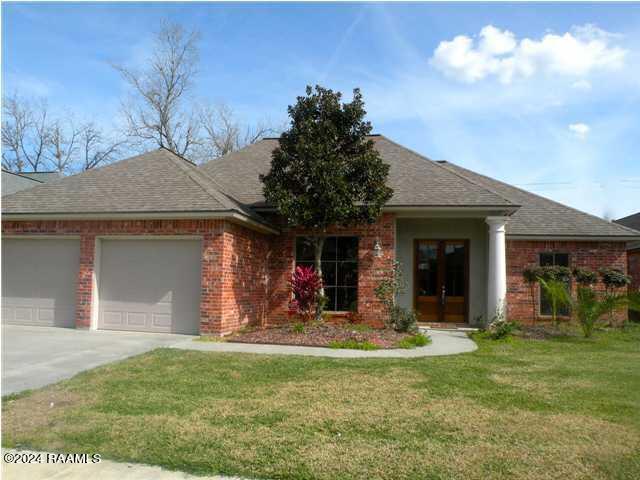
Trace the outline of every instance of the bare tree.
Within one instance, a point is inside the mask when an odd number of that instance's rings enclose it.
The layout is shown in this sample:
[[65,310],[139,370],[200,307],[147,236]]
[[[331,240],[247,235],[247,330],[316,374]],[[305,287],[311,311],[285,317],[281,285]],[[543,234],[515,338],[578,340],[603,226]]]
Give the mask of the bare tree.
[[61,173],[66,173],[73,169],[78,148],[78,142],[80,134],[80,129],[76,127],[72,119],[66,121],[58,120],[53,121],[49,129],[49,139],[47,151],[47,157],[50,167],[54,170]]
[[122,65],[114,65],[131,88],[131,95],[128,101],[124,102],[122,109],[127,125],[127,135],[137,142],[144,144],[154,143],[159,146],[165,147],[181,155],[188,156],[198,143],[199,127],[197,116],[185,105],[196,75],[199,54],[197,44],[199,34],[195,31],[187,31],[177,24],[164,23],[157,33],[153,52],[147,60],[147,65],[140,71],[128,68]]
[[231,108],[224,104],[219,104],[213,107],[202,108],[199,116],[203,132],[201,143],[200,157],[211,159],[222,156],[254,143],[268,135],[274,134],[277,130],[269,126],[267,122],[262,122],[252,126],[242,127],[236,118]]
[[80,153],[80,167],[83,171],[95,168],[113,161],[117,155],[121,153],[123,148],[127,143],[124,141],[113,141],[106,137],[100,128],[93,123],[89,123],[82,128],[79,135]]
[[45,166],[47,149],[51,140],[51,127],[49,123],[47,103],[43,100],[33,104],[16,94],[3,98],[2,141],[3,150],[2,157],[3,168],[19,172],[29,169],[33,171],[41,171]]

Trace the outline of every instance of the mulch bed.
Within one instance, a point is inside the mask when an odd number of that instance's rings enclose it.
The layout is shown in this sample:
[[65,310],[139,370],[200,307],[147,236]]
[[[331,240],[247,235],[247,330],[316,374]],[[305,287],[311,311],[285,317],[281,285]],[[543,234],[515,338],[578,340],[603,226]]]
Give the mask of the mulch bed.
[[321,323],[305,325],[304,333],[295,332],[292,325],[287,325],[276,327],[242,332],[232,335],[226,341],[242,343],[271,344],[303,346],[328,347],[330,343],[336,341],[340,342],[351,340],[362,342],[368,341],[381,349],[397,348],[397,343],[412,335],[405,333],[399,333],[390,329],[372,329],[368,331],[359,331],[348,325],[337,325]]
[[520,325],[515,333],[515,335],[525,339],[540,340],[544,340],[563,337],[577,336],[578,334],[575,332],[562,327],[558,328],[553,325],[547,324],[540,324],[538,325]]

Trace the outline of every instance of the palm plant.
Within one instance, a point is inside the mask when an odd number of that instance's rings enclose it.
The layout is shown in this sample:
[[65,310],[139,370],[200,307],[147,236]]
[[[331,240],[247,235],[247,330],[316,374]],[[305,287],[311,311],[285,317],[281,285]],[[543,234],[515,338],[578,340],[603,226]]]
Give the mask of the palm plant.
[[551,305],[552,317],[554,324],[558,327],[558,312],[561,307],[571,307],[572,301],[568,286],[565,281],[552,278],[546,278],[538,277],[538,280],[543,290]]
[[590,338],[597,324],[598,320],[604,315],[618,308],[626,306],[632,310],[640,311],[640,293],[636,292],[629,294],[617,294],[606,292],[600,299],[592,288],[584,287],[579,287],[576,300],[573,304],[573,309],[580,324],[585,337]]

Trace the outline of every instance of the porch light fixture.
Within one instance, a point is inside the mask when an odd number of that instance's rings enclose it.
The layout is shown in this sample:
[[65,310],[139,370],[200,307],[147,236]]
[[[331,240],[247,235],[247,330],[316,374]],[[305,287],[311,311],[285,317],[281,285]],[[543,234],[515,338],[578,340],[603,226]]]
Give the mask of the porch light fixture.
[[381,257],[382,255],[382,248],[381,243],[379,239],[376,239],[374,243],[374,247],[373,248],[375,257]]

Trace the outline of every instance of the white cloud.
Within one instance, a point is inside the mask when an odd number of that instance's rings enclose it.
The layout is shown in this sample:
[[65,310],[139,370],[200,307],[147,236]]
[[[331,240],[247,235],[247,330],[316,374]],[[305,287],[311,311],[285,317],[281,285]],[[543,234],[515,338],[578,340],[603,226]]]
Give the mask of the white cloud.
[[581,139],[585,139],[590,130],[589,126],[583,123],[577,123],[573,124],[570,124],[568,127],[569,130],[576,135],[576,137],[580,138]]
[[440,42],[430,61],[433,66],[448,76],[466,82],[471,83],[493,76],[505,84],[511,83],[513,79],[530,77],[537,73],[545,73],[551,75],[582,77],[596,70],[611,70],[620,68],[623,64],[627,51],[611,44],[618,36],[602,30],[591,24],[576,27],[562,35],[547,33],[539,40],[524,38],[519,41],[513,33],[507,30],[501,30],[491,25],[482,28],[477,40],[465,35],[455,36],[453,40]]

